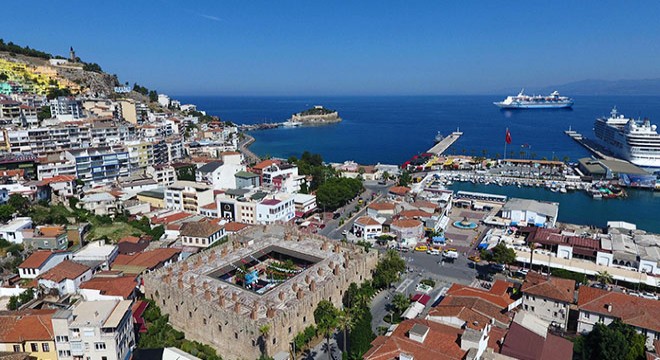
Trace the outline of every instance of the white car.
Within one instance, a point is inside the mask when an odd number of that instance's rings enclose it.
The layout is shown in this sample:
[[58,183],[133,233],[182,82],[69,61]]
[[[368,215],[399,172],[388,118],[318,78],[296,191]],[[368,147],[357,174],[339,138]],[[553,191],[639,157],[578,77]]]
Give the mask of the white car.
[[642,292],[640,295],[640,297],[648,299],[658,300],[658,296],[656,294],[648,292]]

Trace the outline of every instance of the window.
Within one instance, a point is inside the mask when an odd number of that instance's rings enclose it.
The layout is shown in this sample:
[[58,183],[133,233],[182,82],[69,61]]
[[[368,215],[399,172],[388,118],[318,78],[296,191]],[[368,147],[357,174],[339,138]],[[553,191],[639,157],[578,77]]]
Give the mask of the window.
[[61,357],[70,357],[71,355],[71,354],[70,350],[59,350],[58,352],[58,356]]
[[222,332],[222,325],[219,324],[218,327],[218,331],[221,332]]
[[192,313],[193,312],[189,311],[189,318],[192,318]]
[[590,318],[590,314],[588,313],[586,313],[584,314],[586,319],[589,319]]
[[292,333],[292,329],[290,326],[288,329],[288,333],[291,334]]
[[105,350],[106,348],[106,344],[103,342],[97,342],[95,343],[94,344],[95,350]]
[[599,320],[597,321],[601,322],[604,322],[604,316],[599,316]]
[[49,344],[47,343],[42,343],[42,348],[43,352],[49,352],[50,350]]
[[[108,356],[102,356],[101,359],[104,360],[108,360],[107,357]],[[118,358],[120,358],[119,355]]]
[[58,343],[67,342],[69,341],[68,336],[56,336],[56,340]]
[[535,311],[535,307],[533,305],[531,308],[532,313],[533,312]]
[[207,320],[205,317],[203,320],[203,324],[206,325],[207,325]]
[[37,352],[39,351],[38,346],[38,344],[34,343],[32,343],[31,346],[31,351],[33,352]]
[[235,334],[235,339],[238,339],[239,337],[238,333],[236,331],[235,333],[234,336]]
[[21,347],[20,345],[13,345],[13,351],[16,352],[22,352]]

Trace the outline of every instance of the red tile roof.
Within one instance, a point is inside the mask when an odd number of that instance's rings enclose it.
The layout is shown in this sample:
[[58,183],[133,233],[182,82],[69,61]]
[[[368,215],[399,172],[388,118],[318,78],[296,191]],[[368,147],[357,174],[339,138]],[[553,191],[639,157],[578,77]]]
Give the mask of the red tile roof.
[[138,273],[145,269],[152,270],[159,267],[164,263],[178,255],[181,251],[180,249],[170,248],[160,248],[133,255],[129,255],[119,254],[112,265],[113,269],[123,269],[127,273],[133,273],[129,271],[138,271]]
[[136,244],[140,241],[140,237],[132,236],[127,236],[118,240],[118,243],[125,242]]
[[53,252],[49,251],[35,251],[24,261],[17,267],[22,268],[40,268],[49,259]]
[[522,293],[560,301],[567,303],[574,303],[575,285],[575,281],[570,279],[565,279],[554,277],[547,278],[547,277],[531,270],[527,275],[521,289]]
[[[590,312],[620,319],[624,323],[656,332],[660,332],[660,301],[651,299],[647,299],[616,292],[612,292],[600,289],[585,286],[581,286],[578,293],[578,309]],[[607,309],[611,305],[611,311]]]
[[64,227],[62,226],[42,226],[38,228],[38,230],[41,234],[42,235],[48,237],[55,237],[66,232]]
[[401,211],[398,215],[402,218],[428,218],[432,216],[433,214],[420,210],[403,210],[405,211]]
[[62,182],[70,182],[75,181],[76,177],[75,176],[67,175],[59,175],[54,177],[46,178],[42,179],[43,184],[47,185],[48,184]]
[[371,209],[378,211],[389,210],[394,210],[395,208],[395,204],[387,202],[377,202],[369,205],[368,208]]
[[250,225],[242,223],[236,222],[229,222],[224,225],[227,232],[231,232],[233,233],[238,232],[250,226]]
[[455,283],[450,288],[447,292],[446,296],[454,296],[477,297],[494,304],[502,308],[508,308],[514,301],[509,294],[508,290],[513,287],[513,284],[502,280],[496,280],[493,284],[490,290],[475,288]]
[[38,279],[50,280],[54,282],[58,283],[66,279],[73,280],[79,277],[86,272],[91,269],[87,266],[70,260],[66,260],[61,263],[50,269],[46,272],[40,275]]
[[369,216],[362,216],[354,222],[364,226],[377,226],[381,225],[380,223],[371,217]]
[[[429,316],[434,316],[436,308],[440,315],[444,313],[441,307],[449,306],[460,307],[464,307],[490,319],[494,319],[502,324],[507,325],[511,322],[511,318],[503,313],[503,308],[479,297],[455,296],[448,296],[450,297],[445,297],[439,305],[429,311]],[[469,314],[465,313],[466,318]]]
[[490,317],[487,316],[467,307],[460,305],[438,305],[429,312],[428,317],[455,317],[465,322],[468,327],[481,330],[490,323]]
[[403,196],[410,192],[412,190],[408,187],[402,186],[394,186],[389,189],[389,192],[393,194]]
[[411,204],[413,206],[417,208],[437,209],[439,206],[439,204],[428,201],[427,201],[419,200],[421,201],[416,201]]
[[[372,347],[363,357],[363,359],[372,360],[387,360],[398,359],[402,353],[412,355],[415,360],[444,360],[463,359],[467,352],[460,347],[459,340],[463,330],[445,325],[424,320],[417,319],[413,320],[407,320],[399,324],[392,334],[388,337],[381,336],[372,342]],[[409,338],[407,334],[415,324],[420,324],[428,327],[429,331],[423,343],[418,342]]]
[[178,212],[176,213],[162,217],[152,217],[151,220],[152,224],[169,224],[169,223],[184,219],[192,216],[193,215],[183,212]]
[[251,167],[253,169],[262,170],[274,164],[279,164],[282,162],[278,160],[264,160],[255,165]]
[[538,334],[514,322],[511,325],[502,347],[501,353],[521,360],[571,360],[573,353],[573,344],[568,340],[552,334],[548,332],[545,338]]
[[27,341],[54,341],[54,336],[51,319],[56,310],[54,309],[28,309],[30,310],[12,311],[0,311],[0,343],[21,343]]
[[101,295],[116,296],[120,296],[127,300],[134,291],[137,285],[136,277],[126,276],[119,277],[95,277],[81,284],[80,289],[91,289],[100,290]]
[[405,228],[411,228],[418,227],[422,226],[422,224],[419,220],[409,219],[398,219],[393,221],[392,221],[391,225],[392,227]]

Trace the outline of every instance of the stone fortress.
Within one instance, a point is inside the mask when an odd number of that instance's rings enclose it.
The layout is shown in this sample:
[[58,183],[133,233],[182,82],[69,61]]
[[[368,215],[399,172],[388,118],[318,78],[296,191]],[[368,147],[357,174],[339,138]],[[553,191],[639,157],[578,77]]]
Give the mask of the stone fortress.
[[[378,261],[378,253],[374,250],[367,252],[361,247],[350,244],[343,244],[315,234],[303,233],[288,225],[274,224],[266,226],[256,226],[230,238],[227,242],[197,254],[183,261],[145,275],[144,284],[146,296],[155,301],[174,327],[185,332],[186,338],[213,346],[226,359],[257,359],[264,350],[270,356],[282,352],[288,352],[294,337],[306,327],[314,324],[314,311],[321,300],[329,300],[339,308],[344,292],[352,282],[359,283],[369,278]],[[263,270],[277,268],[282,260],[301,265],[295,270],[288,270],[291,275],[279,280],[269,279]],[[268,333],[263,334],[264,325],[268,325]]]
[[317,105],[312,108],[299,113],[293,114],[289,121],[293,122],[297,122],[305,124],[324,124],[340,122],[342,121],[342,118],[339,116],[337,111],[327,109],[319,105]]

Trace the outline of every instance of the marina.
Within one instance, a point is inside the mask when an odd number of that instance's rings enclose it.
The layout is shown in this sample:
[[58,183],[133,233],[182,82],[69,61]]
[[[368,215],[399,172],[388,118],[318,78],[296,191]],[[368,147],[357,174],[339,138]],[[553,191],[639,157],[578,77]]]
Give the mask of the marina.
[[564,133],[574,140],[579,144],[585,148],[590,152],[597,157],[601,159],[611,160],[615,160],[624,161],[607,155],[602,152],[604,151],[599,150],[600,146],[587,138],[586,138],[581,134],[573,130],[569,126],[569,130],[564,131]]

